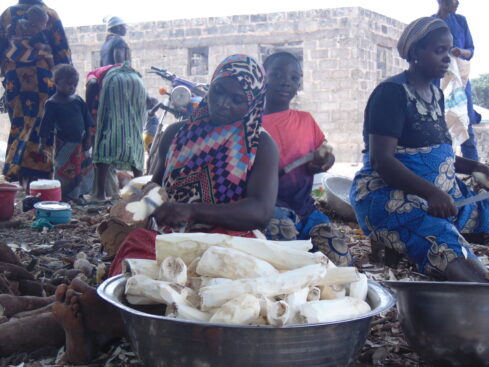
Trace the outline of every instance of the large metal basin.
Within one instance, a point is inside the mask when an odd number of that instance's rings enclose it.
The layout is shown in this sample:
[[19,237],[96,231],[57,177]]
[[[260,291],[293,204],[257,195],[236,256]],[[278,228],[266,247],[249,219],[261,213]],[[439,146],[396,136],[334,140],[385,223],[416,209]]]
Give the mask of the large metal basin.
[[410,346],[423,357],[436,366],[462,366],[466,367],[489,366],[489,284],[456,282],[413,282],[385,281],[383,283],[396,291],[398,312],[403,331]]
[[128,307],[123,300],[125,278],[120,275],[107,280],[99,286],[98,293],[103,298],[120,309],[133,348],[146,366],[167,366],[171,367],[188,366],[196,367],[277,366],[348,366],[354,362],[366,339],[372,317],[392,307],[395,301],[391,293],[377,283],[369,282],[368,302],[373,307],[370,313],[359,318],[333,323],[294,326],[283,328],[229,325],[191,322],[144,313]]

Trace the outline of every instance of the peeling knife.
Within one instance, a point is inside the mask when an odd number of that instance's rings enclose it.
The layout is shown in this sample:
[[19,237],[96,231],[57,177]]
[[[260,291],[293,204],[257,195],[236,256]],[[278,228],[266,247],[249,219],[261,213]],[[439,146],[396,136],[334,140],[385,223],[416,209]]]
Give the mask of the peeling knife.
[[280,169],[279,175],[281,176],[288,173],[294,169],[307,163],[313,160],[315,155],[315,151],[312,151],[286,166],[281,170]]
[[479,194],[472,197],[456,201],[455,203],[455,207],[459,208],[472,203],[478,202],[484,200],[489,199],[489,192],[486,192]]

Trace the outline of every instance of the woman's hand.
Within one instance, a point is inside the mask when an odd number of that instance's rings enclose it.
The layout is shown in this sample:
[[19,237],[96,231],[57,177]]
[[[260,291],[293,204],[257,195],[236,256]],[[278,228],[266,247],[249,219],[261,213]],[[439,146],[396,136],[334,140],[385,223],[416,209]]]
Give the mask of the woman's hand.
[[466,49],[462,49],[457,47],[453,47],[451,50],[451,54],[455,57],[462,57],[466,59],[470,59],[472,55],[472,53],[470,50]]
[[165,225],[173,228],[177,228],[192,222],[193,212],[191,204],[185,204],[172,202],[168,202],[163,204],[158,208],[155,211],[153,215],[160,226]]
[[307,168],[309,173],[314,174],[325,172],[329,170],[333,165],[335,161],[335,157],[333,153],[329,152],[325,153],[319,152],[319,149],[315,151],[314,158],[311,162],[308,163]]
[[441,218],[445,218],[457,215],[457,209],[454,202],[453,198],[442,190],[435,188],[426,198],[428,205],[428,213],[433,216]]

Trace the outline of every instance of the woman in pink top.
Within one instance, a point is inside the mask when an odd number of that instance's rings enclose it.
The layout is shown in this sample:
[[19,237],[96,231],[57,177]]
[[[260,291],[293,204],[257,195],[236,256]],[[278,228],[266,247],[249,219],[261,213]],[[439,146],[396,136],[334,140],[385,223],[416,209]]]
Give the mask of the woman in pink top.
[[[335,159],[333,154],[329,153],[326,157],[321,157],[316,150],[326,141],[323,133],[311,114],[307,112],[290,109],[290,103],[297,93],[301,83],[302,71],[298,59],[292,54],[285,52],[278,52],[268,57],[264,63],[268,81],[268,88],[266,96],[265,114],[263,118],[263,126],[272,137],[279,148],[280,154],[280,176],[278,197],[274,216],[266,231],[267,238],[277,240],[312,239],[314,250],[319,249],[325,253],[336,263],[344,265],[351,263],[351,256],[347,247],[342,240],[342,236],[331,224],[329,218],[315,207],[311,192],[314,174],[327,171],[333,164]],[[298,167],[287,173],[283,172],[283,168],[311,152],[316,152],[313,161]]]

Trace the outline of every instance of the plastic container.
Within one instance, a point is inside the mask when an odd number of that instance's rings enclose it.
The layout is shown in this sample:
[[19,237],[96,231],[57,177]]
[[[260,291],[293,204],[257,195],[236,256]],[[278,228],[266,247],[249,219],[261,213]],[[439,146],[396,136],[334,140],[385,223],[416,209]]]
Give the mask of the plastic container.
[[52,201],[44,201],[34,204],[36,219],[46,218],[51,224],[63,224],[68,223],[71,219],[72,210],[70,204],[62,202]]
[[16,192],[20,189],[17,185],[13,184],[5,183],[0,183],[0,221],[6,221],[10,219],[13,215],[14,211],[14,205]]
[[60,181],[56,180],[38,180],[30,183],[30,195],[35,196],[39,195],[40,199],[43,201],[61,201],[62,198],[61,185]]

